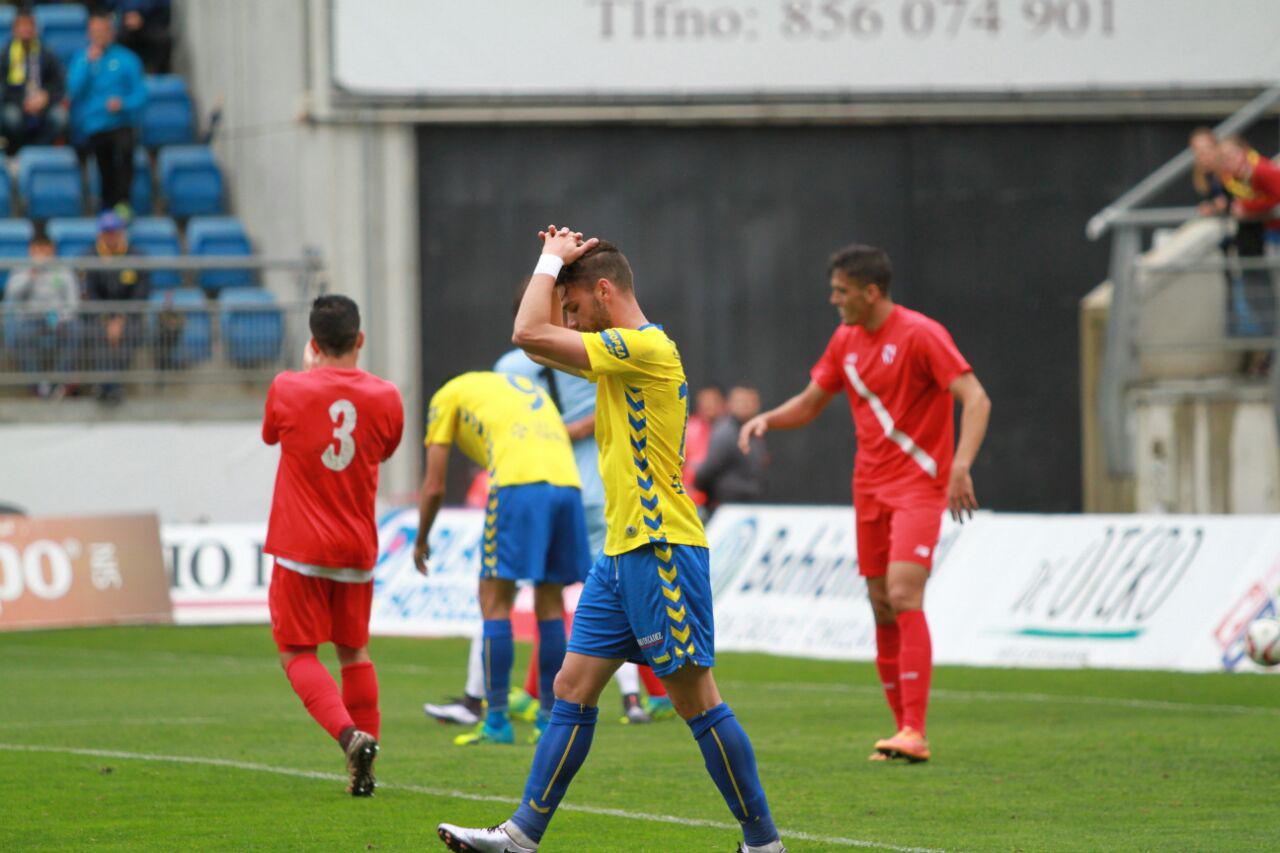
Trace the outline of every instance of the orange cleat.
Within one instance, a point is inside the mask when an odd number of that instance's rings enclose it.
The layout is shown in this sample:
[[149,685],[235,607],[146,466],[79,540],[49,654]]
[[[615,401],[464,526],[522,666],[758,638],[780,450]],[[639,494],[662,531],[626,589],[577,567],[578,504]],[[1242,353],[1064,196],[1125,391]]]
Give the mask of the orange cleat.
[[929,745],[923,735],[912,728],[906,727],[890,738],[881,740],[876,743],[876,750],[887,757],[901,757],[913,763],[928,761],[931,756]]

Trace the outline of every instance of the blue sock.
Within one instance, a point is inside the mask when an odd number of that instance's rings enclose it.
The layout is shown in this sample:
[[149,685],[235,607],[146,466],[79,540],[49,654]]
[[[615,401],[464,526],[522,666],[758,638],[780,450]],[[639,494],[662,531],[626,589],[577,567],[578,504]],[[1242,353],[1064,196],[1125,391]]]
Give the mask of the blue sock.
[[538,654],[540,703],[543,710],[549,711],[555,703],[554,688],[555,678],[562,666],[567,645],[563,618],[538,622],[539,640],[539,649]]
[[551,715],[550,723],[539,740],[521,804],[512,818],[513,822],[535,842],[540,841],[558,805],[590,749],[598,715],[598,709],[556,699]]
[[779,839],[779,834],[773,822],[764,791],[759,779],[754,752],[749,739],[727,704],[722,703],[687,721],[703,754],[706,767],[733,814],[742,825],[746,843],[751,846],[762,846]]
[[505,725],[509,701],[510,674],[514,661],[514,641],[510,619],[497,620],[485,620],[483,624],[483,655],[488,712],[486,723],[492,728],[499,728]]

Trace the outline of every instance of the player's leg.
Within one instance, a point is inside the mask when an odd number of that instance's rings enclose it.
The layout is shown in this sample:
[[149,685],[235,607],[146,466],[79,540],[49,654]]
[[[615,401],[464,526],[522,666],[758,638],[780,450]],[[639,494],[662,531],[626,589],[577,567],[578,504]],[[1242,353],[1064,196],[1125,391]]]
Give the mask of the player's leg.
[[[895,719],[895,732],[902,729],[902,707],[899,672],[900,636],[895,614],[888,598],[887,579],[891,539],[890,515],[886,507],[868,496],[857,496],[855,500],[856,510],[856,540],[860,574],[865,578],[876,627],[877,656],[875,661],[885,697]],[[871,754],[871,759],[884,759],[883,753],[876,751]]]
[[350,782],[348,790],[353,796],[371,796],[375,788],[373,765],[379,751],[380,717],[376,671],[368,652],[369,630],[373,585],[372,580],[364,583],[334,583],[330,589],[329,604],[332,626],[332,637],[341,669],[343,703],[357,729],[344,744]]
[[623,724],[646,724],[653,721],[643,706],[640,696],[640,678],[637,665],[633,663],[627,662],[620,667],[614,676],[622,696],[623,715],[619,721]]
[[538,629],[537,644],[534,657],[538,679],[537,690],[539,705],[535,720],[534,742],[547,727],[556,698],[554,688],[555,680],[563,665],[567,643],[564,618],[563,585],[556,583],[544,583],[535,585],[534,596],[534,606]]
[[442,723],[456,723],[464,725],[473,726],[480,722],[480,716],[483,712],[484,694],[483,641],[483,626],[473,636],[469,651],[467,673],[463,695],[439,704],[433,703],[424,703],[423,708],[424,713]]
[[648,695],[648,699],[644,707],[652,720],[657,721],[676,716],[672,703],[662,682],[648,665],[642,665],[637,668]]
[[544,562],[532,570],[535,583],[535,611],[538,627],[538,660],[541,712],[536,721],[538,732],[544,730],[556,698],[554,683],[562,665],[567,645],[564,615],[563,590],[566,585],[584,581],[592,564],[580,491],[576,488],[543,485],[546,529],[545,537],[532,537],[545,541]]
[[367,646],[354,647],[335,643],[336,654],[341,668],[342,692],[343,701],[354,723],[360,730],[370,733],[376,738],[380,738],[380,713],[378,701],[379,691],[376,670],[368,652]]
[[516,592],[515,581],[496,578],[483,578],[479,583],[479,600],[483,619],[482,658],[488,707],[485,719],[475,732],[454,738],[457,745],[469,745],[483,743],[514,743],[514,733],[507,715],[511,671],[514,661],[514,641],[510,615]]

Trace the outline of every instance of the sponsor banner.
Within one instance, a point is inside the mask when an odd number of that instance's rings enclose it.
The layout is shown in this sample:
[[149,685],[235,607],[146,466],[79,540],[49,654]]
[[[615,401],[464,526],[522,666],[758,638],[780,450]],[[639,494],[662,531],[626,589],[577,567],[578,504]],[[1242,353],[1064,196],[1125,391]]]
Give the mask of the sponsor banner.
[[[1009,666],[1150,668],[1192,670],[1254,669],[1242,651],[1244,630],[1254,618],[1275,613],[1280,587],[1280,517],[1108,516],[1024,516],[983,514],[962,526],[945,521],[925,602],[938,663]],[[846,507],[725,507],[710,524],[718,648],[854,660],[874,659],[874,629],[863,580],[858,577],[852,511]]]
[[251,523],[246,524],[166,524],[162,531],[166,566],[168,570],[174,618],[178,624],[224,624],[269,623],[267,593],[273,559],[263,552],[266,524]]
[[0,517],[0,630],[24,629],[170,621],[170,603],[160,548],[158,521],[155,515],[116,515],[110,516],[42,518]]

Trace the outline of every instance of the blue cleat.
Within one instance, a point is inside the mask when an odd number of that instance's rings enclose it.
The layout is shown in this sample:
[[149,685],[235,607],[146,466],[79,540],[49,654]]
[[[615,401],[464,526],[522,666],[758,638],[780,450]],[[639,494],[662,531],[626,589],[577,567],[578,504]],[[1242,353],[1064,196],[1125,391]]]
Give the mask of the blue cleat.
[[514,730],[509,722],[504,722],[503,726],[496,728],[491,727],[486,723],[479,723],[473,732],[455,737],[454,745],[464,746],[486,744],[493,744],[510,745],[514,744]]

